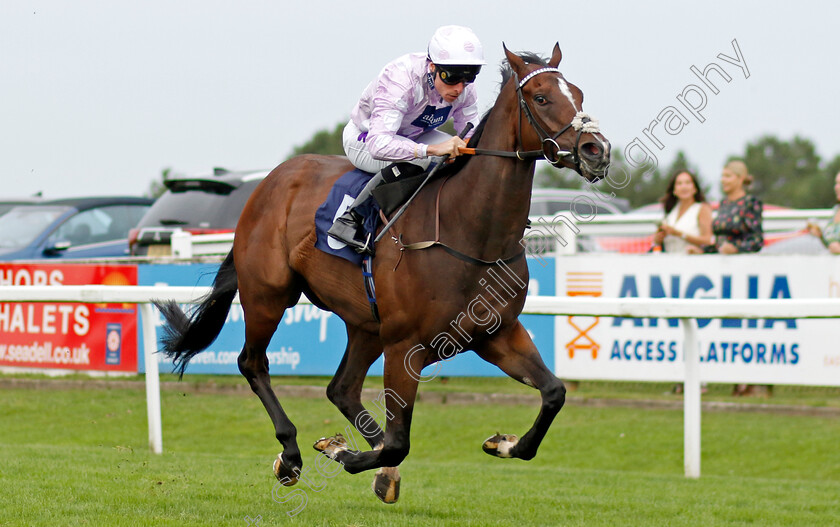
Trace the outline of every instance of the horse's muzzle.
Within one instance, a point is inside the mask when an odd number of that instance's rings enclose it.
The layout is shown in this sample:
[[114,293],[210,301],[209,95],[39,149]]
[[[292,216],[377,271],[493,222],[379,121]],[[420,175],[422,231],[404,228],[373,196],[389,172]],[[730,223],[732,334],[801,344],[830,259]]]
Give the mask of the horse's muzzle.
[[600,140],[599,139],[583,142],[578,146],[578,151],[582,175],[588,180],[593,183],[598,181],[606,177],[610,163],[610,144],[606,139]]

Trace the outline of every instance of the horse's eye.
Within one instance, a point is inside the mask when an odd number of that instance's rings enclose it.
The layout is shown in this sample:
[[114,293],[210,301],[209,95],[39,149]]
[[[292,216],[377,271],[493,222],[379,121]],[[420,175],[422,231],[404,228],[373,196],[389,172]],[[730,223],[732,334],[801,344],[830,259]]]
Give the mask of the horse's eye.
[[544,105],[548,102],[546,98],[542,95],[538,95],[534,97],[534,101],[538,104],[540,105]]

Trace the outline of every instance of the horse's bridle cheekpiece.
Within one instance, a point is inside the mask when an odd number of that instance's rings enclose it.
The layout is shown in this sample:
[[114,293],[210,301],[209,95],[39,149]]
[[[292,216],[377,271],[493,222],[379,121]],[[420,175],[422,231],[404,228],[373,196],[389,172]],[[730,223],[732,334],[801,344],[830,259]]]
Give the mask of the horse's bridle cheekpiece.
[[[529,122],[539,136],[542,143],[542,150],[538,153],[553,166],[558,166],[563,158],[572,155],[575,166],[579,172],[581,171],[578,147],[582,133],[596,133],[600,131],[598,121],[593,119],[583,111],[578,111],[572,121],[552,136],[541,127],[534,117],[530,108],[525,100],[522,90],[526,83],[536,76],[543,73],[557,73],[562,75],[559,69],[552,67],[544,67],[531,72],[518,82],[516,88],[519,101],[520,111],[518,135],[519,144],[522,145],[521,132],[522,128],[521,119],[523,110]],[[562,150],[555,140],[569,129],[573,128],[577,133],[572,152]],[[514,81],[518,80],[514,71]]]

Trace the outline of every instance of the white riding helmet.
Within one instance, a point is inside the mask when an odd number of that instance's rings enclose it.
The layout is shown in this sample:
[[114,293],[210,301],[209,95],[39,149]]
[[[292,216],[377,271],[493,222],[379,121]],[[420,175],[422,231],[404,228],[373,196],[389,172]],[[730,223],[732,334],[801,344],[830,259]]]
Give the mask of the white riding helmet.
[[480,66],[486,64],[484,57],[482,45],[471,29],[462,26],[451,25],[438,28],[429,42],[428,55],[432,63],[443,65],[471,65]]

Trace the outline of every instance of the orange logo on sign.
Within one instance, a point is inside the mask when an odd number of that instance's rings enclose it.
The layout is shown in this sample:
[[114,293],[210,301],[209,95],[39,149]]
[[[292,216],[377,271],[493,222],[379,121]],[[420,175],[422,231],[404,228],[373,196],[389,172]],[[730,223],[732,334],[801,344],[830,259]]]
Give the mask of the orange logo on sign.
[[[566,272],[566,284],[567,296],[571,297],[580,296],[601,297],[603,292],[603,272]],[[594,322],[585,327],[578,326],[573,319],[582,317],[571,315],[567,317],[568,322],[578,333],[566,346],[570,358],[574,358],[575,350],[590,350],[593,359],[597,358],[600,347],[587,333],[598,325],[600,317],[587,317],[594,318]]]
[[[105,275],[101,282],[102,285],[115,286],[127,286],[132,284],[126,275],[118,271],[113,271]],[[122,308],[129,309],[133,307],[133,304],[121,304]],[[103,308],[107,306],[107,304],[94,304],[99,308]]]

